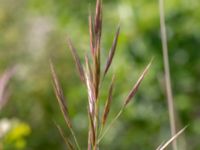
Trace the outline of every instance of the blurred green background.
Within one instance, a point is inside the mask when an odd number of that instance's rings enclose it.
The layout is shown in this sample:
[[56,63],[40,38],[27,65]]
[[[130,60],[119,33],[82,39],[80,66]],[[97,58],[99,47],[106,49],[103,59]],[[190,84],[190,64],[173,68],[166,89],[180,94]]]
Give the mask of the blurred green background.
[[[65,130],[67,135],[68,133],[54,95],[48,63],[48,58],[52,58],[60,79],[68,101],[70,115],[80,142],[82,147],[86,150],[87,142],[87,94],[85,88],[81,83],[77,74],[71,54],[66,44],[66,38],[68,34],[74,43],[82,60],[84,60],[84,56],[89,50],[88,17],[88,13],[89,9],[94,10],[96,0],[5,0],[0,0],[0,73],[10,66],[17,65],[17,71],[10,84],[10,96],[8,104],[0,111],[0,118],[13,119],[14,118],[26,123],[30,128],[31,132],[26,139],[26,145],[24,149],[29,150],[52,150],[67,149],[54,124],[54,121],[61,125]],[[104,64],[116,30],[117,25],[120,23],[121,27],[121,32],[115,57],[112,65],[103,87],[102,96],[102,104],[104,103],[107,95],[109,82],[113,73],[116,73],[116,84],[111,112],[109,120],[118,112],[126,95],[152,57],[154,57],[154,61],[150,70],[134,100],[106,136],[101,145],[101,149],[110,150],[150,150],[154,149],[162,142],[166,140],[170,137],[169,119],[168,114],[163,75],[163,67],[160,34],[158,0],[103,0],[103,12],[102,61]],[[166,0],[165,5],[166,19],[169,49],[169,55],[171,71],[172,84],[175,102],[178,130],[189,123],[189,126],[179,141],[180,150],[200,150],[200,83],[199,79],[200,75],[200,0]]]

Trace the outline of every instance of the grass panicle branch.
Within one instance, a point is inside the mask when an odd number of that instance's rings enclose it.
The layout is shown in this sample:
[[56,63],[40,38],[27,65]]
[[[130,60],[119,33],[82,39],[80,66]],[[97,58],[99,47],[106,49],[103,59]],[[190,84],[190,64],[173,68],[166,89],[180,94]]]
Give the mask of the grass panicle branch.
[[125,98],[125,102],[124,104],[120,110],[108,126],[105,130],[99,137],[98,143],[99,142],[100,142],[106,134],[117,120],[123,112],[130,101],[135,95],[141,83],[148,71],[152,63],[153,59],[152,58],[150,62],[144,70],[142,74],[140,76],[138,80],[131,91],[130,92],[126,99]]
[[53,85],[55,94],[57,98],[57,100],[63,115],[66,123],[68,127],[68,128],[72,128],[71,122],[69,116],[68,110],[65,99],[63,93],[63,91],[58,80],[58,78],[55,71],[54,67],[51,61],[50,62],[50,67],[53,81]]

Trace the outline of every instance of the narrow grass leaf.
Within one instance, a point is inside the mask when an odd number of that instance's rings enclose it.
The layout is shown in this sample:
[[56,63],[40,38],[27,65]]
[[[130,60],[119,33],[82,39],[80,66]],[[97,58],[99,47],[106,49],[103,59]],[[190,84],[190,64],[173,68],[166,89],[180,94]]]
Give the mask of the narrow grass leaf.
[[106,67],[105,68],[103,78],[105,76],[112,62],[116,49],[119,35],[120,30],[120,26],[118,26],[116,34],[114,39],[113,42],[112,46],[109,52],[109,55],[107,59]]
[[136,83],[133,87],[126,99],[125,102],[124,107],[127,106],[127,105],[130,101],[135,95],[140,85],[143,80],[151,65],[153,59],[152,59],[143,72],[139,78]]
[[104,109],[104,111],[102,119],[102,125],[104,126],[106,122],[110,109],[112,98],[113,92],[114,80],[114,76],[113,76],[111,84],[109,90],[108,96]]
[[70,49],[75,62],[77,70],[79,74],[81,81],[85,82],[84,73],[82,65],[79,57],[77,53],[77,51],[73,45],[70,39],[68,38],[67,37],[67,41],[69,48]]
[[182,129],[172,137],[162,146],[158,146],[161,147],[156,149],[158,150],[163,150],[171,143],[179,137],[179,135],[183,133],[187,127],[187,126]]
[[63,91],[58,80],[58,78],[55,71],[54,67],[51,61],[50,60],[50,65],[51,73],[53,81],[54,91],[56,96],[61,110],[64,117],[65,121],[67,125],[70,129],[72,128],[71,123],[70,121],[67,107],[64,96]]

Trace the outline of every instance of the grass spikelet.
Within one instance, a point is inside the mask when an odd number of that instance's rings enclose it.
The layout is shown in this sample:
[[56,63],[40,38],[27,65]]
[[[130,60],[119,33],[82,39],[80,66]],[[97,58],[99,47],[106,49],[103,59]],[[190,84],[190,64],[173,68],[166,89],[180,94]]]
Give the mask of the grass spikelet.
[[69,116],[67,107],[63,93],[63,91],[58,80],[53,64],[51,61],[49,61],[51,73],[53,81],[53,85],[55,94],[57,98],[57,100],[58,102],[62,113],[65,121],[73,137],[76,144],[78,150],[80,150],[80,146],[79,145],[76,137],[74,132],[72,128],[71,122]]
[[78,73],[79,73],[80,78],[82,82],[85,82],[84,73],[83,69],[79,56],[78,57],[77,51],[73,45],[70,39],[68,37],[67,39],[67,43],[70,50],[74,59]]
[[113,76],[111,84],[109,90],[108,96],[104,109],[104,111],[102,119],[102,124],[104,127],[105,124],[109,113],[112,100],[113,89],[114,83],[114,76]]
[[72,128],[71,123],[69,118],[67,106],[65,100],[62,89],[58,80],[54,67],[51,61],[50,62],[50,67],[53,81],[54,91],[57,98],[57,100],[58,102],[63,115],[66,123],[69,128]]
[[130,101],[135,95],[140,85],[143,80],[151,65],[153,58],[144,70],[142,74],[140,76],[136,83],[133,87],[126,99],[124,105],[125,108],[127,105]]
[[93,84],[92,80],[93,82],[91,69],[88,58],[86,55],[85,60],[86,66],[85,70],[85,74],[86,84],[87,88],[88,96],[89,110],[91,114],[94,114],[95,98],[95,94]]
[[109,69],[110,66],[112,62],[116,49],[119,35],[120,30],[120,26],[118,26],[116,34],[114,39],[113,42],[112,46],[109,52],[109,57],[108,55],[106,66],[104,72],[103,77],[103,79]]
[[101,0],[97,0],[96,6],[95,21],[95,34],[99,36],[101,35],[102,27],[102,1]]

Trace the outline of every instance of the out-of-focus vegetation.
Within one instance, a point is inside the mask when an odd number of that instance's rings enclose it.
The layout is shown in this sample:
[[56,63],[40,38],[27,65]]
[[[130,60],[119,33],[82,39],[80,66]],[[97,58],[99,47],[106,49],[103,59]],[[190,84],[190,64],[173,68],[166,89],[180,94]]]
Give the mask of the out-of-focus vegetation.
[[5,119],[1,119],[0,124],[0,131],[1,135],[0,136],[1,140],[0,144],[0,148],[4,150],[9,150],[14,149],[18,150],[25,149],[27,144],[26,141],[26,136],[28,136],[29,135],[31,130],[28,124],[27,124],[16,119],[12,119],[10,120],[3,118]]
[[[88,8],[94,9],[95,0],[50,0],[46,1],[36,0],[0,0],[0,72],[13,65],[17,65],[17,70],[14,79],[12,79],[9,90],[10,94],[9,103],[0,111],[0,118],[17,118],[29,124],[25,127],[28,134],[31,127],[32,132],[26,139],[26,150],[34,150],[65,149],[65,145],[58,132],[53,122],[56,121],[64,127],[65,125],[54,96],[48,63],[49,56],[53,58],[60,79],[68,101],[70,115],[74,124],[77,135],[82,147],[86,147],[87,143],[86,139],[88,122],[87,117],[87,96],[85,88],[81,83],[76,72],[74,63],[69,50],[66,45],[66,35],[70,35],[81,57],[89,50],[88,17]],[[116,114],[120,108],[122,100],[152,56],[156,57],[155,58],[149,73],[143,83],[133,102],[127,109],[102,142],[102,149],[121,149],[125,150],[136,149],[143,149],[147,150],[154,149],[164,140],[168,139],[170,133],[167,108],[167,104],[164,91],[162,55],[160,36],[158,1],[148,0],[104,0],[103,28],[102,43],[103,49],[102,61],[105,62],[108,51],[111,46],[117,25],[121,23],[121,32],[115,58],[110,70],[116,73],[116,87],[114,93],[114,98],[110,118]],[[173,91],[174,95],[178,128],[190,124],[184,135],[179,141],[180,149],[184,149],[199,150],[200,146],[199,140],[200,136],[200,104],[199,100],[200,94],[200,53],[199,49],[200,45],[200,1],[196,0],[167,0],[165,3],[170,65],[171,69]],[[106,96],[108,89],[103,88],[102,97],[102,102],[105,102]],[[105,82],[105,87],[110,81],[112,74],[110,72]]]

